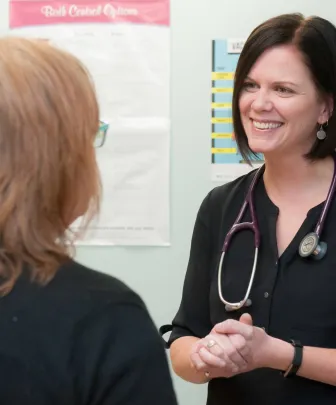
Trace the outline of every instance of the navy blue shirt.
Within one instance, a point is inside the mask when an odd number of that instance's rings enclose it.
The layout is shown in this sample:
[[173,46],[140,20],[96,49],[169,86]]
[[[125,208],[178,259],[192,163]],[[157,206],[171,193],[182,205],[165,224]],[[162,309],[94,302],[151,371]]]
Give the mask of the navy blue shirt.
[[43,287],[31,282],[27,271],[20,277],[11,293],[0,299],[0,405],[177,405],[163,342],[143,302],[137,294],[117,279],[91,270],[73,261],[70,261],[59,269],[54,279],[47,285]]
[[[276,223],[279,211],[267,195],[262,175],[255,188],[254,201],[261,237],[261,243],[255,279],[251,292],[252,306],[235,312],[226,312],[225,307],[219,298],[217,285],[218,265],[225,236],[231,228],[240,210],[255,171],[214,189],[206,196],[202,203],[198,213],[193,233],[191,248],[180,307],[172,323],[172,332],[169,339],[169,345],[178,338],[184,336],[193,336],[202,338],[210,332],[214,325],[229,318],[238,319],[244,311],[250,313],[256,326],[263,327],[269,335],[285,340],[294,339],[300,340],[303,345],[330,348],[336,348],[336,201],[332,202],[321,239],[328,243],[327,255],[320,261],[302,258],[298,252],[299,245],[305,235],[314,230],[322,209],[322,203],[308,211],[306,219],[290,244],[279,258],[276,239]],[[285,404],[320,405],[336,404],[336,387],[296,376],[286,379],[278,370],[266,369],[258,369],[229,379],[219,378],[211,380],[208,385],[208,398],[207,405],[221,405],[225,403],[232,405],[281,405]],[[221,283],[223,296],[227,301],[238,302],[244,297],[251,273],[255,250],[253,232],[246,230],[238,233],[231,241],[228,252],[225,257]],[[242,221],[251,221],[250,210],[247,209]]]

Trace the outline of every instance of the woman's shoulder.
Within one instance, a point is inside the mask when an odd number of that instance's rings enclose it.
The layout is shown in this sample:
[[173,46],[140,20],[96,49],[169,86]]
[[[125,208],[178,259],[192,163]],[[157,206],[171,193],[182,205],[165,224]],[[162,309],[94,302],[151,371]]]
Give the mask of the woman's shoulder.
[[[161,404],[177,404],[171,381],[162,340],[148,310],[140,296],[125,283],[117,278],[97,271],[75,261],[70,260],[61,266],[55,276],[47,285],[39,287],[26,279],[21,285],[19,292],[26,297],[24,302],[29,303],[24,309],[29,325],[39,325],[30,331],[36,340],[43,342],[44,355],[48,356],[58,351],[60,357],[56,360],[62,364],[71,358],[71,369],[76,378],[76,385],[84,403],[100,403],[103,396],[110,403],[136,404],[157,403],[162,399]],[[153,388],[153,374],[160,382]],[[39,347],[39,354],[43,350]],[[130,393],[130,386],[134,387]]]
[[33,282],[27,280],[23,283],[21,282],[20,294],[31,296],[30,302],[40,307],[40,314],[44,312],[47,316],[50,311],[54,314],[61,313],[59,314],[67,313],[67,317],[75,322],[100,313],[107,310],[110,312],[115,308],[119,310],[126,307],[136,308],[146,312],[148,311],[141,297],[130,287],[126,283],[111,275],[100,272],[84,265],[76,261],[69,259],[66,263],[60,266],[54,277],[48,284],[41,286]]

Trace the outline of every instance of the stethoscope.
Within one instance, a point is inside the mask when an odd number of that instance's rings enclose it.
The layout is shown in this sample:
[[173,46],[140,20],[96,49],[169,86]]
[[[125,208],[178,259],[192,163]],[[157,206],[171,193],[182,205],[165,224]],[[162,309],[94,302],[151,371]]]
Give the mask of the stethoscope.
[[[251,299],[249,298],[255,275],[258,257],[258,253],[260,244],[260,234],[255,210],[253,202],[253,194],[255,186],[265,166],[261,166],[256,172],[249,187],[248,192],[240,211],[233,225],[227,234],[225,238],[218,268],[218,291],[220,299],[225,305],[226,312],[233,311],[241,309],[243,307],[248,307],[252,305]],[[225,253],[227,252],[229,244],[233,235],[241,230],[246,230],[250,229],[254,234],[255,253],[252,270],[245,296],[240,302],[229,302],[225,300],[222,294],[221,282],[222,276],[222,270]],[[314,231],[306,235],[301,242],[298,250],[301,257],[306,258],[310,256],[316,260],[321,260],[325,255],[327,251],[327,243],[319,240],[321,235],[325,220],[336,189],[336,158],[334,155],[334,171],[332,181],[320,216]],[[246,209],[248,204],[251,215],[251,222],[244,222],[240,223]]]

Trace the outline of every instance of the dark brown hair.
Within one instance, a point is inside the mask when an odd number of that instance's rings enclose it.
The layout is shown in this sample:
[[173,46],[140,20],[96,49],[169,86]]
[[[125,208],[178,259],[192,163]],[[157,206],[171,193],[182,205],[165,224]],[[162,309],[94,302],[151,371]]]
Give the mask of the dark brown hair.
[[83,217],[84,229],[88,222],[98,211],[100,195],[100,182],[93,143],[98,128],[99,118],[99,110],[93,84],[84,66],[73,56],[43,41],[9,37],[0,39],[0,244],[0,293],[4,294],[10,291],[22,271],[24,264],[28,266],[34,279],[42,283],[48,282],[53,276],[62,262],[71,256],[73,243],[77,235],[69,232],[69,225],[78,217]]
[[[233,112],[233,124],[235,136],[239,150],[245,160],[250,163],[251,157],[257,155],[249,148],[248,141],[241,120],[239,108],[239,98],[247,75],[256,61],[265,51],[276,46],[287,44],[293,44],[301,53],[319,93],[325,96],[331,96],[335,106],[336,102],[336,28],[329,21],[315,16],[306,18],[300,13],[279,15],[266,21],[254,29],[248,38],[240,55],[235,74],[232,108]],[[320,159],[332,154],[336,147],[336,121],[333,115],[329,118],[327,130],[328,137],[322,142],[316,141],[307,156],[310,160]]]

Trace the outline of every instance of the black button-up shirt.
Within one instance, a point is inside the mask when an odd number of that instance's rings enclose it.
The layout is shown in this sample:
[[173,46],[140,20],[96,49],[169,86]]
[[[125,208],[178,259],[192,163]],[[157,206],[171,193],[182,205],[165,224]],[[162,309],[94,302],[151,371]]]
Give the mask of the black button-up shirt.
[[[226,235],[232,226],[240,210],[253,176],[253,172],[225,185],[213,189],[204,200],[198,213],[193,233],[190,256],[185,280],[181,305],[172,323],[173,328],[168,344],[180,337],[189,335],[201,338],[207,335],[214,325],[229,318],[238,319],[244,311],[250,313],[256,326],[263,327],[269,335],[285,340],[298,339],[303,345],[336,349],[336,201],[332,202],[320,239],[328,244],[327,254],[322,260],[304,259],[298,253],[299,244],[306,234],[314,230],[322,210],[322,203],[309,211],[301,227],[279,259],[276,238],[276,223],[279,210],[267,196],[262,176],[256,185],[253,196],[261,238],[256,274],[251,292],[252,306],[235,312],[227,312],[219,297],[217,283],[219,261],[224,240]],[[208,388],[208,405],[252,405],[314,404],[323,405],[336,404],[336,387],[300,377],[284,378],[280,371],[269,369],[260,369],[247,373],[241,374],[229,379],[221,378],[210,380]],[[237,302],[244,298],[251,273],[255,250],[253,233],[249,230],[243,230],[236,234],[231,241],[223,265],[221,285],[224,298],[228,301]],[[252,220],[248,207],[242,221]]]

